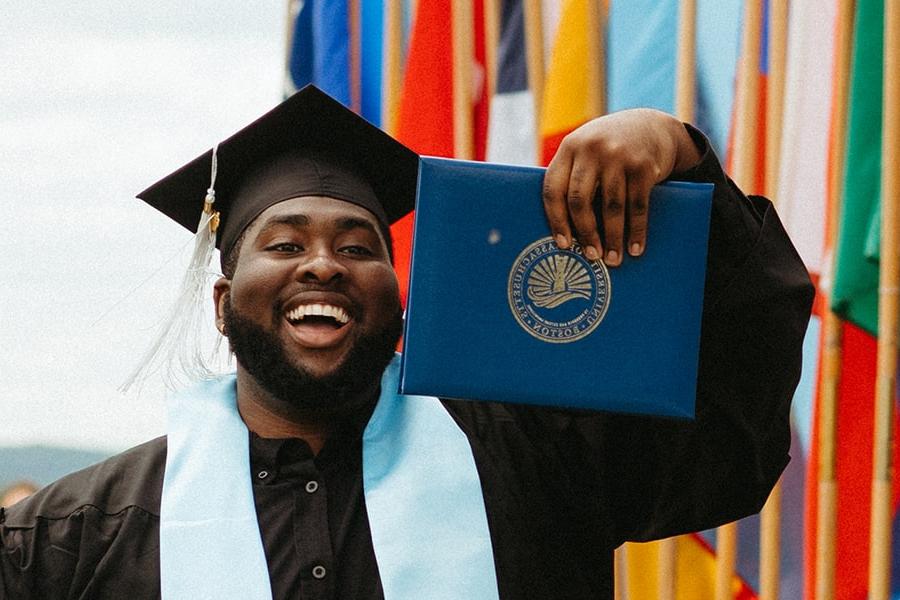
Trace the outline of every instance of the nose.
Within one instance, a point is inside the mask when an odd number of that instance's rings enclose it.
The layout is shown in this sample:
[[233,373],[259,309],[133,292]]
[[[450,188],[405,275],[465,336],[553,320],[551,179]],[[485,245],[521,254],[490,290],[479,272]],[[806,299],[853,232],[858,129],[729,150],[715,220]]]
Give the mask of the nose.
[[329,251],[323,250],[312,255],[304,262],[299,267],[298,277],[301,281],[318,282],[323,283],[335,281],[344,277],[347,273],[346,266]]

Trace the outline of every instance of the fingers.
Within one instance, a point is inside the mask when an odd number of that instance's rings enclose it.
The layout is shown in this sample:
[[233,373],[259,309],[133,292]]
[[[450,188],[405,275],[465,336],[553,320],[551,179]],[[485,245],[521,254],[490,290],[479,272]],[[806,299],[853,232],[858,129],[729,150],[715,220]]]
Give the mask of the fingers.
[[566,196],[572,167],[572,159],[570,154],[561,150],[555,156],[548,167],[544,179],[542,196],[545,212],[552,235],[561,249],[565,249],[569,247],[572,235],[569,223],[568,205]]
[[656,111],[641,109],[608,115],[588,122],[565,137],[545,175],[543,201],[550,229],[560,248],[569,248],[574,238],[582,245],[586,257],[592,260],[602,259],[610,266],[620,266],[625,255],[640,256],[646,250],[650,190],[671,172],[677,156],[678,135],[690,139],[681,123],[672,117]]
[[598,183],[596,171],[592,164],[586,167],[584,163],[576,161],[571,171],[568,187],[567,200],[568,212],[575,230],[575,234],[584,251],[586,257],[590,260],[598,260],[602,256],[603,250],[598,230],[594,209],[594,199]]
[[594,197],[598,181],[596,166],[593,162],[579,161],[574,154],[561,147],[548,167],[544,180],[543,197],[544,207],[551,233],[561,249],[568,248],[574,236],[582,246],[586,257],[591,260],[598,260],[602,255],[602,246],[593,207]]
[[603,223],[606,253],[603,261],[610,266],[618,266],[622,260],[623,237],[625,226],[625,216],[626,180],[624,172],[620,170],[606,170],[601,188],[601,211]]
[[638,180],[629,185],[627,194],[628,198],[628,238],[627,243],[628,253],[634,257],[640,256],[646,247],[649,209],[649,197],[652,185],[645,181]]

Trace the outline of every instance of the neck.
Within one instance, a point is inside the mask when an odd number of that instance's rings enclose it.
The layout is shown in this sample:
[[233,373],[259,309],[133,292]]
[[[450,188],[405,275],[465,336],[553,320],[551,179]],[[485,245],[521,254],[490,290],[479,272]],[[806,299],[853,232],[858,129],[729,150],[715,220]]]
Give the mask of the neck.
[[313,412],[300,409],[294,404],[275,397],[264,388],[247,372],[238,363],[237,372],[237,402],[239,413],[249,430],[264,438],[299,438],[308,444],[314,455],[319,453],[337,424],[355,415],[367,405],[377,391],[379,382],[339,410],[321,410]]

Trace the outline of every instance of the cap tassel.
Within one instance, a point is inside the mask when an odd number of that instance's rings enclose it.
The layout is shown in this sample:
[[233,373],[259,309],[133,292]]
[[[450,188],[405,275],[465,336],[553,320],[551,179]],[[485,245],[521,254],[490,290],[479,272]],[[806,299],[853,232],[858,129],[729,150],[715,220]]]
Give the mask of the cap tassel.
[[163,378],[167,386],[174,389],[191,382],[216,377],[218,371],[221,343],[223,338],[219,336],[211,353],[203,352],[203,336],[209,326],[202,307],[210,300],[207,290],[210,277],[217,274],[209,268],[216,244],[216,236],[220,219],[219,212],[214,209],[217,166],[217,145],[212,151],[210,186],[207,191],[203,209],[194,239],[193,253],[182,283],[178,298],[161,327],[158,337],[134,371],[119,389],[125,393],[136,384],[142,384],[153,374],[163,368]]

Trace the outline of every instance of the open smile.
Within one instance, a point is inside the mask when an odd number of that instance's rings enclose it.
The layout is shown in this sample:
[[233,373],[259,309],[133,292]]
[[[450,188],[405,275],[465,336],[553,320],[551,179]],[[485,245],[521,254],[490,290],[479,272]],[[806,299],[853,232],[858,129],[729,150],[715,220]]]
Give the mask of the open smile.
[[345,308],[331,304],[318,302],[299,305],[285,312],[285,318],[290,325],[290,329],[294,338],[303,346],[310,348],[323,349],[335,346],[342,342],[352,328],[353,319]]

